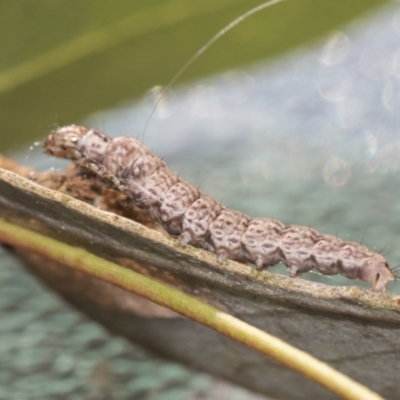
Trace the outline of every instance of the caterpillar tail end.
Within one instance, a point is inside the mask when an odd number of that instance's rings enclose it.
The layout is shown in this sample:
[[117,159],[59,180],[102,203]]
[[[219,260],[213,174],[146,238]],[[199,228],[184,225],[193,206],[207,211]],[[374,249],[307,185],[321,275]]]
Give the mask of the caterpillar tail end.
[[386,293],[389,282],[393,281],[397,278],[394,272],[390,267],[386,261],[374,265],[373,263],[369,264],[368,267],[362,269],[358,277],[361,281],[372,283],[372,290],[377,292]]

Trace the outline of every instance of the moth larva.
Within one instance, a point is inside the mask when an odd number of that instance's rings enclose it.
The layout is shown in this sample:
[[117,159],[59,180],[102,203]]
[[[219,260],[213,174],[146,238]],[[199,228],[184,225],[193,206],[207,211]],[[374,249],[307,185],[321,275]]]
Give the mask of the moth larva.
[[168,233],[180,236],[181,244],[190,244],[216,253],[220,262],[229,259],[247,259],[256,265],[257,269],[267,268],[281,262],[287,266],[291,277],[300,277],[305,272],[315,269],[326,275],[341,274],[350,279],[357,279],[372,284],[373,290],[385,292],[389,282],[397,278],[384,257],[355,242],[346,242],[334,236],[319,233],[311,228],[294,225],[287,226],[276,220],[264,218],[251,218],[239,212],[226,208],[214,199],[206,195],[171,171],[163,160],[153,154],[144,144],[130,137],[110,138],[100,131],[75,125],[71,125],[54,130],[47,138],[44,145],[46,153],[57,157],[71,159],[80,166],[93,172],[114,188],[124,193],[134,204],[143,209],[154,219],[161,224]]

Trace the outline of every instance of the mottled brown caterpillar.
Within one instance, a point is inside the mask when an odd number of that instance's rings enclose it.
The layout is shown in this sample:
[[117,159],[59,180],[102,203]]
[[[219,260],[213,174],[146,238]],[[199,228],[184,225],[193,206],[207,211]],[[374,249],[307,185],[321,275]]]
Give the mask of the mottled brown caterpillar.
[[73,160],[80,166],[93,172],[107,182],[111,186],[127,195],[134,204],[143,209],[172,235],[179,235],[182,244],[190,244],[216,253],[220,262],[229,259],[246,259],[255,264],[258,269],[267,268],[281,262],[287,266],[291,277],[299,277],[305,272],[315,269],[326,275],[341,274],[350,279],[358,279],[373,285],[373,290],[385,292],[389,281],[395,280],[395,274],[381,255],[371,251],[361,244],[353,242],[346,242],[334,236],[319,233],[311,228],[294,225],[287,226],[276,220],[264,218],[251,218],[239,212],[226,208],[218,202],[172,172],[163,160],[153,154],[144,144],[130,137],[110,138],[100,131],[75,125],[58,128],[50,134],[44,144],[45,152],[54,156]]

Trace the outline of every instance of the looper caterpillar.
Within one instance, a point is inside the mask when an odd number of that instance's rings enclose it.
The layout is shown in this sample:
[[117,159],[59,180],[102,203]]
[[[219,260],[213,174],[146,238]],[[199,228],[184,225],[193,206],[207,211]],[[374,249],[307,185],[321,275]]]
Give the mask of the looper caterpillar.
[[45,153],[58,157],[72,160],[84,169],[91,171],[114,188],[124,193],[134,204],[143,209],[154,219],[162,225],[168,233],[179,236],[182,244],[190,244],[216,253],[220,262],[229,259],[245,259],[255,264],[258,269],[266,268],[281,262],[288,266],[290,277],[299,277],[305,272],[315,269],[326,275],[341,274],[350,279],[357,279],[372,284],[373,290],[385,292],[389,282],[395,279],[395,275],[383,256],[368,249],[359,243],[343,241],[335,236],[320,234],[312,228],[295,225],[285,226],[277,220],[262,218],[251,218],[239,212],[226,208],[218,202],[179,177],[169,169],[165,162],[153,154],[144,144],[130,137],[118,137],[112,139],[99,131],[75,125],[57,128],[47,138],[44,145]]

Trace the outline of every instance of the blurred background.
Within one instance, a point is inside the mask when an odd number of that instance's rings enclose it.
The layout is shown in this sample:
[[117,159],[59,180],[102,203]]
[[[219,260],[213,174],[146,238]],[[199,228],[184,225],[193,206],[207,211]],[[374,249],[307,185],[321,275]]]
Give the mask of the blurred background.
[[[338,234],[343,239],[363,242],[371,248],[384,249],[392,266],[400,263],[399,171],[400,121],[400,3],[373,0],[334,1],[318,0],[290,0],[267,9],[243,22],[215,44],[185,72],[174,87],[166,93],[144,132],[144,127],[160,91],[189,58],[218,31],[236,17],[259,3],[247,0],[222,0],[86,1],[39,0],[35,2],[5,1],[0,6],[0,152],[15,158],[22,164],[42,169],[57,168],[64,164],[42,155],[39,144],[53,127],[73,123],[80,123],[101,129],[113,136],[125,134],[140,138],[184,177],[229,206],[253,216],[275,217],[286,224],[308,225],[324,233]],[[0,399],[63,398],[73,399],[144,398],[221,398],[223,393],[231,398],[257,398],[253,394],[203,375],[197,375],[179,366],[150,358],[121,339],[110,337],[108,333],[76,312],[33,280],[8,253],[1,250],[0,287],[1,338],[0,357],[8,362],[0,364]],[[335,285],[356,283],[340,277],[324,277],[309,273],[307,278]],[[273,270],[285,274],[285,268],[277,267]],[[395,293],[400,290],[393,284],[390,292]]]

